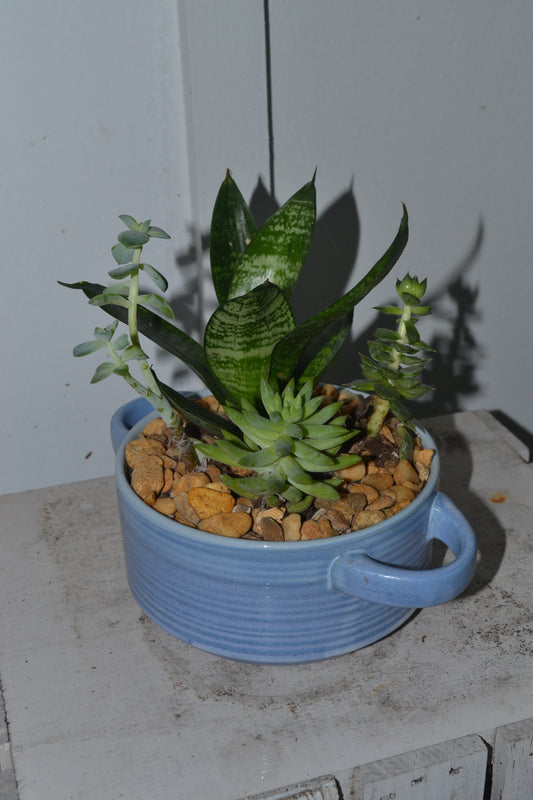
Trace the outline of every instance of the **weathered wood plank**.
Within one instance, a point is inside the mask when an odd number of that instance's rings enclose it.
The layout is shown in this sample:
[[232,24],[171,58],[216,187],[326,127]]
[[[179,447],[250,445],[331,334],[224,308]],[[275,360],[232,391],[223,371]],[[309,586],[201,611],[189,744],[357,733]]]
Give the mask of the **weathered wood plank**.
[[493,779],[491,800],[530,800],[533,796],[533,718],[532,718],[497,728],[493,759]]
[[323,776],[313,780],[288,786],[272,791],[259,794],[252,797],[248,796],[241,800],[340,800],[340,796],[337,783],[332,776]]
[[353,800],[448,800],[452,797],[456,800],[483,800],[488,754],[487,748],[481,738],[474,734],[461,738],[357,767],[353,773]]

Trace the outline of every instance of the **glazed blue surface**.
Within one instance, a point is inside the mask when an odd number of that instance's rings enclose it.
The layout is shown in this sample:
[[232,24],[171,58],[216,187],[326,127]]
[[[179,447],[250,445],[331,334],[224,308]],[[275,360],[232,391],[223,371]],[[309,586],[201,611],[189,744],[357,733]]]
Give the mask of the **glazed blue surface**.
[[[475,567],[476,541],[469,523],[447,497],[438,491],[439,455],[434,456],[430,478],[422,493],[406,508],[390,519],[365,530],[327,539],[301,542],[261,542],[230,538],[202,532],[183,525],[154,511],[135,495],[124,473],[124,445],[138,435],[153,413],[134,426],[118,446],[116,480],[129,586],[141,609],[167,632],[192,645],[231,659],[264,664],[295,664],[342,655],[381,639],[401,625],[417,608],[444,603],[461,593],[469,583]],[[429,569],[432,539],[438,539],[449,545],[456,560],[437,569]],[[113,420],[116,441],[143,410],[138,401],[131,401],[122,417],[119,410]],[[434,442],[423,429],[418,430],[425,447],[435,448]]]

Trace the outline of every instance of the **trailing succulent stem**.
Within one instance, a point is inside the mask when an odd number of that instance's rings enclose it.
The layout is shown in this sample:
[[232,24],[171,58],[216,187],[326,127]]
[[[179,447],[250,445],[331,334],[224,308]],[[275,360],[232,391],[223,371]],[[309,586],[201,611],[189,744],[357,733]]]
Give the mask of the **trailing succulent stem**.
[[[185,433],[182,421],[163,394],[148,361],[148,357],[141,346],[138,327],[138,311],[141,306],[151,306],[167,317],[173,317],[173,311],[163,297],[153,293],[143,295],[139,294],[139,272],[144,271],[161,290],[165,291],[169,285],[163,275],[150,265],[141,262],[142,248],[151,238],[170,238],[163,230],[150,225],[150,221],[138,223],[130,215],[122,215],[121,219],[129,228],[118,235],[118,243],[111,249],[118,266],[108,273],[111,278],[122,282],[112,284],[90,299],[90,305],[105,306],[112,303],[127,310],[128,334],[124,333],[115,340],[113,339],[118,323],[118,319],[105,328],[95,328],[94,339],[77,345],[73,352],[75,356],[87,355],[105,347],[109,359],[98,366],[91,380],[95,384],[113,374],[123,377],[136,392],[150,401],[171,432],[174,443],[184,461],[192,465],[196,462],[195,450]],[[131,361],[137,361],[142,380],[135,378],[128,366]]]
[[412,425],[410,414],[401,399],[415,399],[427,393],[432,388],[423,384],[421,378],[422,372],[429,359],[422,357],[424,353],[433,349],[421,340],[416,325],[419,316],[431,314],[430,306],[420,304],[426,290],[427,280],[419,281],[417,277],[408,274],[396,283],[396,290],[403,306],[382,306],[377,309],[385,314],[398,317],[396,330],[378,328],[368,346],[369,356],[361,355],[361,367],[365,380],[354,382],[350,387],[372,393],[371,400],[373,411],[367,426],[367,436],[375,436],[379,431],[390,409],[405,424],[400,432],[402,436],[401,456],[407,458],[412,447],[411,438],[407,429]]

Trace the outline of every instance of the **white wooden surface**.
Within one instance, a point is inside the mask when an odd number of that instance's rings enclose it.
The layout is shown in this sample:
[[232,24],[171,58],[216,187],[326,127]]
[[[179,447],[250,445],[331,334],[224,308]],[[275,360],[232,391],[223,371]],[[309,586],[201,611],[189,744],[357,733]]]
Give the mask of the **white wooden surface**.
[[494,750],[493,777],[491,800],[530,800],[533,796],[533,718],[499,728],[496,735],[496,742]]
[[478,733],[493,744],[496,728],[533,716],[530,553],[533,528],[533,473],[506,439],[472,411],[432,420],[430,427],[439,442],[445,475],[443,487],[470,519],[478,535],[480,557],[474,580],[463,596],[444,606],[422,610],[401,629],[383,641],[344,657],[306,666],[270,667],[240,664],[203,653],[165,634],[141,614],[126,586],[113,480],[107,478],[0,497],[2,556],[0,563],[0,667],[20,800],[119,800],[235,800],[330,774],[338,780],[345,798],[350,796],[354,768]]
[[450,800],[483,800],[487,770],[488,748],[481,738],[475,735],[471,735],[355,768],[353,779],[353,800]]

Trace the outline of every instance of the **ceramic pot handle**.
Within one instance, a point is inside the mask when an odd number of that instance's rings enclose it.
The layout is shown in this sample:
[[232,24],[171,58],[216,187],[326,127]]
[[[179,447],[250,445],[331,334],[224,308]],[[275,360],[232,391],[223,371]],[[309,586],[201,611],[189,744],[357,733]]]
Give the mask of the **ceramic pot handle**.
[[139,397],[121,406],[113,415],[111,421],[110,429],[112,445],[115,453],[116,453],[123,439],[135,424],[154,410],[149,401],[141,397]]
[[468,586],[474,572],[477,546],[473,531],[467,520],[447,496],[438,491],[431,510],[427,535],[427,540],[438,539],[448,546],[456,558],[447,565],[433,569],[422,570],[397,567],[377,561],[361,551],[352,551],[337,558],[330,567],[330,584],[337,590],[364,600],[397,607],[418,608],[441,604],[454,598]]

